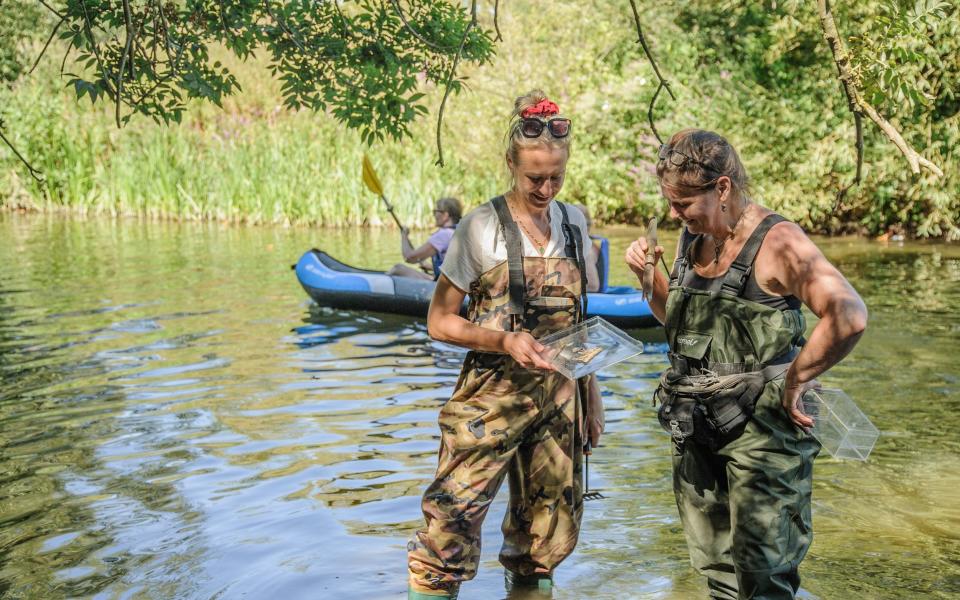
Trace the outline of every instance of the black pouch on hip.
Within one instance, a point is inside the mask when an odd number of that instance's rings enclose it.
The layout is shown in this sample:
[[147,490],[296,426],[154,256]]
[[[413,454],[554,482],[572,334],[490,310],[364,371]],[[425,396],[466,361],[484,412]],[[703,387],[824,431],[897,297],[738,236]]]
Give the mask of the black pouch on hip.
[[689,438],[693,437],[695,432],[695,422],[697,407],[697,403],[694,398],[672,392],[662,384],[655,391],[654,398],[660,402],[658,410],[658,419],[663,429],[670,434],[678,448],[682,449],[683,443]]
[[764,377],[759,373],[750,373],[735,376],[731,385],[718,390],[708,399],[704,402],[708,422],[713,434],[713,439],[711,444],[718,448],[723,446],[740,436],[753,414],[756,403],[764,389]]

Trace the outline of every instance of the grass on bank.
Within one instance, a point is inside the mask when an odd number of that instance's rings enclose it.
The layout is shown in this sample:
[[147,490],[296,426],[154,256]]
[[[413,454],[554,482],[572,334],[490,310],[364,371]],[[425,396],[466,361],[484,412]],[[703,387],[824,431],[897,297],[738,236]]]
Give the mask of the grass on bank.
[[[47,188],[37,187],[5,147],[0,147],[0,204],[11,209],[66,210],[74,213],[335,226],[393,224],[374,196],[361,187],[359,158],[368,150],[390,198],[405,224],[430,226],[432,201],[443,195],[457,195],[472,207],[507,188],[508,178],[503,161],[503,135],[514,96],[533,87],[543,87],[574,120],[574,146],[562,199],[589,205],[601,223],[638,222],[667,212],[652,175],[657,143],[647,126],[647,104],[656,89],[654,74],[639,48],[628,7],[606,2],[555,2],[546,23],[536,1],[518,0],[505,6],[500,23],[504,38],[494,63],[466,74],[469,91],[449,99],[443,135],[447,167],[436,168],[435,116],[440,91],[430,90],[431,115],[414,126],[412,139],[365,148],[357,135],[326,115],[282,110],[278,86],[261,62],[242,63],[227,56],[218,57],[237,74],[244,92],[224,102],[224,109],[196,104],[179,126],[162,127],[138,117],[122,130],[115,128],[111,105],[78,103],[58,75],[59,61],[47,56],[35,73],[0,91],[0,115],[7,121],[6,133],[46,176]],[[893,229],[929,236],[960,238],[960,177],[956,168],[960,126],[956,116],[923,131],[906,122],[914,143],[940,163],[947,175],[943,180],[910,176],[900,154],[868,123],[865,180],[838,204],[835,190],[853,176],[853,125],[837,87],[827,47],[815,47],[802,68],[789,64],[790,86],[761,85],[743,66],[723,56],[705,57],[695,32],[681,30],[673,5],[647,7],[644,18],[649,40],[679,99],[658,102],[657,125],[663,136],[683,127],[697,126],[720,131],[738,148],[752,178],[755,198],[812,231],[879,233]],[[776,66],[774,49],[762,49],[762,63]]]

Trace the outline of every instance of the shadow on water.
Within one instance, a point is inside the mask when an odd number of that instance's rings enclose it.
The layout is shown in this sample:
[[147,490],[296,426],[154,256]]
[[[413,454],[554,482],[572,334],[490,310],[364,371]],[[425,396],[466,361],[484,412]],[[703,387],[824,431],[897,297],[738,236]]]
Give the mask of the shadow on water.
[[[429,340],[423,322],[389,315],[319,308],[310,303],[291,275],[288,264],[316,241],[308,230],[0,217],[0,596],[14,598],[134,597],[141,598],[400,598],[405,588],[405,542],[421,522],[419,499],[436,466],[438,410],[453,390],[465,351]],[[817,460],[815,491],[816,541],[802,570],[809,597],[952,597],[960,592],[960,514],[953,496],[960,482],[957,345],[960,322],[960,250],[930,243],[888,247],[842,238],[822,241],[827,254],[852,280],[871,308],[870,329],[855,353],[823,379],[850,392],[884,433],[867,464]],[[608,497],[588,503],[578,550],[558,570],[556,598],[704,598],[704,585],[690,569],[671,491],[668,438],[657,426],[650,397],[665,363],[663,336],[652,330],[632,332],[644,341],[647,353],[600,374],[607,410],[607,434],[591,461],[591,486]],[[323,232],[328,248],[349,262],[373,268],[393,265],[398,240],[391,232]],[[460,595],[466,600],[504,597],[502,572],[497,561],[505,494],[499,495],[484,526],[480,575]],[[615,257],[622,256],[632,230],[610,230]],[[614,259],[613,282],[628,282],[626,268]]]

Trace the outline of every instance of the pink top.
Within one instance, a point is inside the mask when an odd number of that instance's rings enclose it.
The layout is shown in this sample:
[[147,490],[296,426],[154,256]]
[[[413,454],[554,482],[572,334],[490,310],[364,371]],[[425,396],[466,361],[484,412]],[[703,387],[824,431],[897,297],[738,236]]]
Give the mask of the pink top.
[[447,228],[446,227],[438,230],[429,237],[428,242],[437,252],[437,256],[441,264],[444,259],[454,233],[454,228]]

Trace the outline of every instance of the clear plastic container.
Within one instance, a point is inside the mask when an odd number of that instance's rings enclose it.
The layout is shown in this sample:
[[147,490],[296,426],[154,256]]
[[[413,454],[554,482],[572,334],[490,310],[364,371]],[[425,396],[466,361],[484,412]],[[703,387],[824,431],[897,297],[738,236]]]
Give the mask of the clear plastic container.
[[846,393],[839,389],[823,388],[806,391],[801,399],[804,412],[816,421],[812,432],[831,456],[840,459],[866,460],[879,436],[879,431]]
[[537,340],[546,347],[540,356],[553,364],[557,371],[572,379],[579,378],[643,352],[643,344],[600,317],[592,317],[579,324],[544,337]]

